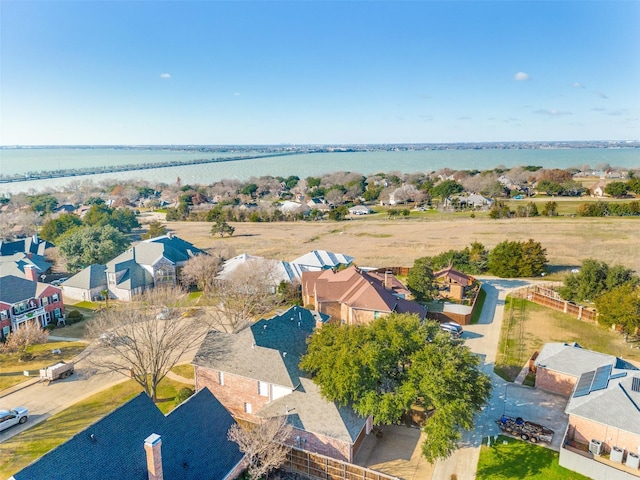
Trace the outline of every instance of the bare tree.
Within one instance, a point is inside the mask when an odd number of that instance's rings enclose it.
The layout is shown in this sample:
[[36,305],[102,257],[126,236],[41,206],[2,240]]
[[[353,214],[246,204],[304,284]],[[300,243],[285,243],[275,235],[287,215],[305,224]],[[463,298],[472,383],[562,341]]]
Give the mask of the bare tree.
[[5,353],[12,353],[19,352],[20,358],[24,358],[27,354],[28,347],[35,344],[43,344],[47,342],[49,334],[49,332],[43,329],[38,325],[34,325],[30,322],[27,322],[26,326],[22,328],[19,328],[9,334],[5,342],[2,346],[1,351]]
[[235,423],[228,432],[228,439],[238,444],[240,451],[244,453],[248,473],[253,480],[268,476],[268,473],[282,465],[286,460],[289,449],[285,444],[292,431],[292,427],[286,423],[286,416],[268,418],[259,424],[242,427]]
[[182,315],[186,310],[186,296],[180,290],[171,288],[156,288],[142,295],[134,301],[105,310],[89,324],[88,336],[98,340],[97,351],[89,357],[95,366],[133,378],[153,400],[157,401],[157,388],[159,383],[186,352],[198,345],[209,329],[209,325],[198,315]]
[[259,317],[273,309],[279,300],[275,290],[279,284],[277,276],[277,261],[262,259],[251,259],[240,266],[222,278],[218,277],[208,299],[209,305],[206,310],[211,314],[213,324],[227,332],[236,332],[242,329]]
[[199,255],[188,260],[181,270],[181,282],[187,287],[191,285],[195,285],[206,295],[213,289],[215,278],[221,267],[223,259],[216,255]]

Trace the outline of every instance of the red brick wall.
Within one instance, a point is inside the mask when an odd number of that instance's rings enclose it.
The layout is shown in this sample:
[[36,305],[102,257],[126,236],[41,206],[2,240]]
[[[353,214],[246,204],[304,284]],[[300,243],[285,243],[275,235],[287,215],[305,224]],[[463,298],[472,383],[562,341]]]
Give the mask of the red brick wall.
[[[344,461],[352,462],[355,455],[352,451],[351,444],[310,432],[294,428],[292,434],[289,439],[288,444],[291,446]],[[297,440],[298,435],[300,439],[299,447]]]
[[613,446],[626,449],[635,453],[639,452],[638,447],[640,447],[640,435],[633,434],[629,432],[588,420],[574,415],[569,415],[569,438],[581,443],[587,444],[593,439],[601,441],[605,444],[605,452],[608,453]]
[[[258,394],[258,381],[224,372],[224,385],[219,385],[219,371],[195,366],[196,389],[199,390],[206,386],[234,417],[256,423],[258,419],[254,414],[258,411],[269,401],[269,397],[263,397]],[[253,415],[245,412],[245,403],[251,403]]]
[[566,396],[570,396],[574,388],[578,378],[564,374],[538,366],[536,372],[535,386],[539,389],[560,394]]

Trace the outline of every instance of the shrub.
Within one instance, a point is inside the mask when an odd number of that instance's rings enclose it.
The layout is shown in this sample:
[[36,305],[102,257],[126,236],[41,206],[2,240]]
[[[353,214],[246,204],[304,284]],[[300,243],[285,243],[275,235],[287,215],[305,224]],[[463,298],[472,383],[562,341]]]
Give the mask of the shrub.
[[77,310],[72,310],[66,314],[66,316],[65,321],[67,325],[70,325],[78,322],[82,320],[83,320],[84,316],[82,313]]
[[182,403],[194,394],[194,390],[190,388],[186,387],[185,387],[181,389],[180,389],[176,395],[174,400],[176,405],[180,405]]

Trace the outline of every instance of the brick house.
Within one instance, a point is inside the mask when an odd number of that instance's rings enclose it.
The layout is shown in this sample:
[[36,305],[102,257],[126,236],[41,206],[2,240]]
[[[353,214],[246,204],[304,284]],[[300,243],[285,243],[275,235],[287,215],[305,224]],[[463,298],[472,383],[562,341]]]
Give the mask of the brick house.
[[25,273],[26,278],[10,275],[0,276],[0,338],[6,338],[10,332],[25,326],[30,322],[43,327],[64,317],[64,305],[61,290],[55,286],[37,281],[37,273],[35,268],[26,268]]
[[535,360],[536,388],[563,395],[569,397],[572,393],[578,380],[583,373],[608,365],[621,369],[636,369],[633,366],[621,359],[614,356],[584,349],[575,343],[546,343]]
[[303,272],[302,279],[302,287],[303,305],[316,310],[331,317],[332,321],[338,321],[345,324],[367,324],[383,315],[394,313],[408,313],[417,314],[422,320],[426,315],[426,308],[416,302],[405,300],[408,290],[389,272],[384,273],[366,272],[353,266],[340,271],[327,270],[319,272]]
[[342,407],[323,398],[318,387],[297,367],[301,357],[306,352],[308,336],[327,318],[300,307],[292,307],[284,313],[267,320],[262,320],[236,334],[230,334],[213,331],[209,332],[192,362],[195,368],[196,390],[207,387],[235,418],[254,423],[266,418],[286,416],[288,422],[293,428],[288,444],[295,447],[341,460],[352,462],[362,441],[372,428],[372,419],[361,417],[347,407]]
[[459,271],[450,266],[444,269],[434,272],[434,278],[436,283],[439,287],[440,296],[461,300],[465,297],[467,290],[472,287],[475,280],[474,278]]
[[243,455],[236,444],[227,439],[227,432],[235,422],[225,409],[208,390],[203,389],[165,416],[145,393],[141,393],[15,474],[10,480],[44,479],[51,480],[129,480],[133,479],[232,480],[240,474],[243,468]]

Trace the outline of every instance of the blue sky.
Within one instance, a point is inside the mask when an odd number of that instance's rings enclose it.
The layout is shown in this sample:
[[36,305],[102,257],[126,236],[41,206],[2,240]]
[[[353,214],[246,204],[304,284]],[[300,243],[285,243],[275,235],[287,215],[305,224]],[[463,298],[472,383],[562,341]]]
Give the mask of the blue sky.
[[291,2],[13,1],[1,1],[0,135],[2,145],[374,143],[640,139],[640,1],[527,1]]

